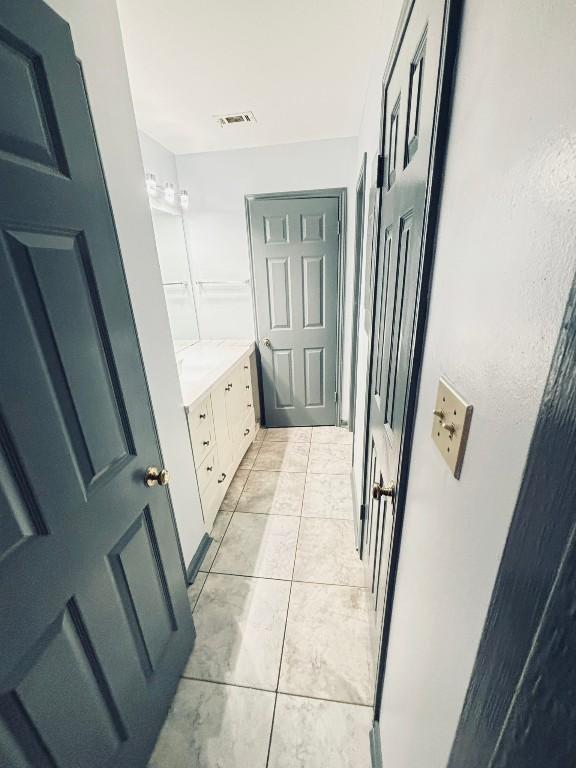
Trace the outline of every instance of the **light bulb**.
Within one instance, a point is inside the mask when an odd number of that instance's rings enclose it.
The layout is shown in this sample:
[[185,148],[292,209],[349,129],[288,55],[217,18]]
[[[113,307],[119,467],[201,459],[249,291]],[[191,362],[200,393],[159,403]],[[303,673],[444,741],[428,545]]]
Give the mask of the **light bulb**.
[[175,200],[175,190],[174,185],[167,181],[164,188],[164,197],[167,203],[173,204]]
[[156,196],[158,191],[157,186],[156,178],[155,174],[151,173],[146,173],[146,187],[149,195]]
[[181,208],[185,210],[188,209],[189,205],[189,193],[185,190],[181,190],[179,193],[179,200]]

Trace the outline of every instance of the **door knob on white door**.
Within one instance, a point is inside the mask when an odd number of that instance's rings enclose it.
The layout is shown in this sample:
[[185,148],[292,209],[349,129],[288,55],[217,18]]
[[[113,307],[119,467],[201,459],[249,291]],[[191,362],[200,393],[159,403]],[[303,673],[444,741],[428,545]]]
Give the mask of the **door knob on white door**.
[[267,347],[271,347],[271,342],[269,338],[264,338],[262,341],[263,345]]
[[395,495],[395,483],[390,483],[386,484],[374,483],[372,490],[372,495],[375,500],[379,500],[383,497],[393,498]]

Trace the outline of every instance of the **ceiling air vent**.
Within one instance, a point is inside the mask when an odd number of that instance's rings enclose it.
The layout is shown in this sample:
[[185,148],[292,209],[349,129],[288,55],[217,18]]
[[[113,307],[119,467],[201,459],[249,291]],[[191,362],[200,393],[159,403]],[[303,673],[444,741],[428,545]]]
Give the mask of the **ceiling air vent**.
[[256,119],[252,111],[247,111],[229,115],[217,116],[215,118],[220,126],[221,127],[250,123],[255,123]]

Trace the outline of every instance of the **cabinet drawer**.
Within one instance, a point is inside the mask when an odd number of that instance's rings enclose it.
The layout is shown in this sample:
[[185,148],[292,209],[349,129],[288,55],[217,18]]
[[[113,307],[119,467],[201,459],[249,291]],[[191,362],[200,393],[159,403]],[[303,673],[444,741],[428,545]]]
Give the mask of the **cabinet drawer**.
[[217,452],[215,448],[214,448],[197,468],[197,476],[199,489],[201,497],[211,483],[216,484],[216,480],[218,476],[218,469]]
[[255,421],[253,411],[245,420],[241,426],[239,433],[239,455],[240,459],[244,456],[245,452],[254,440],[256,430],[255,425]]
[[196,466],[200,464],[208,454],[215,446],[214,430],[210,398],[208,398],[188,414],[188,420],[190,436]]

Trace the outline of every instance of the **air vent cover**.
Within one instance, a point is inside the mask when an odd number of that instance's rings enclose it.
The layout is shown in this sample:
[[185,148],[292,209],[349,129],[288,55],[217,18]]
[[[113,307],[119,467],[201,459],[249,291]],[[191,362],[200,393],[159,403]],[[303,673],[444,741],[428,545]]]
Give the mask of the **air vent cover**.
[[215,116],[215,118],[220,126],[221,127],[225,127],[227,126],[251,123],[255,123],[256,119],[252,111],[245,111],[238,113],[229,115]]

